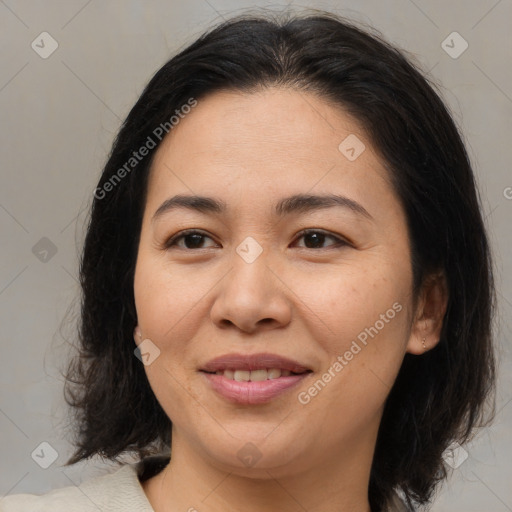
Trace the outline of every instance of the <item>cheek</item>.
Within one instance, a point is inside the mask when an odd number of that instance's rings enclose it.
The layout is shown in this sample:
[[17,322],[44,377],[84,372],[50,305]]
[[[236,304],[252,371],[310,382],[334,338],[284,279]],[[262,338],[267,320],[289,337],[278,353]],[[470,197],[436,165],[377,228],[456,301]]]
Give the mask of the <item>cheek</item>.
[[146,373],[157,398],[166,403],[165,409],[169,414],[179,412],[180,408],[187,406],[187,402],[182,402],[185,396],[195,395],[190,378],[196,373],[197,349],[197,340],[204,342],[204,338],[197,335],[204,319],[208,317],[208,293],[219,279],[215,275],[196,272],[185,272],[170,268],[163,257],[156,257],[142,253],[136,268],[134,283],[135,300],[139,325],[144,336],[158,347],[158,356],[151,365],[145,366]]
[[194,407],[196,396],[187,375],[192,368],[186,366],[192,362],[190,340],[193,336],[192,327],[197,324],[198,301],[204,293],[188,280],[185,284],[179,272],[170,272],[160,258],[147,257],[141,252],[136,268],[134,282],[134,291],[138,322],[145,339],[149,339],[158,349],[150,364],[144,367],[150,385],[157,399],[172,422],[177,425],[193,421]]
[[324,365],[318,372],[316,380],[310,383],[309,387],[300,390],[300,403],[304,404],[310,417],[321,417],[325,429],[333,429],[334,437],[343,437],[345,432],[360,432],[378,420],[387,397],[393,385],[403,360],[408,333],[408,323],[409,309],[403,297],[387,292],[377,296],[355,295],[341,307],[337,303],[336,310],[340,313],[333,315],[332,324],[337,335],[323,341],[327,355]]
[[[361,416],[367,419],[378,412],[391,388],[401,365],[409,335],[410,311],[410,276],[405,272],[398,272],[397,265],[373,264],[357,270],[355,265],[347,271],[340,272],[339,277],[318,288],[310,288],[310,307],[317,312],[323,326],[323,335],[318,329],[315,338],[326,354],[323,366],[319,373],[319,379],[312,389],[304,390],[307,394],[304,400],[318,396],[316,407],[337,410],[344,409],[348,417]],[[332,419],[336,422],[336,411]]]
[[162,258],[154,258],[144,257],[143,253],[137,263],[134,282],[134,293],[139,324],[145,336],[151,338],[156,342],[162,343],[171,336],[173,330],[179,328],[180,319],[193,314],[194,307],[203,295],[200,283],[195,283],[192,275],[185,281],[182,276],[183,274],[173,269],[167,268]]
[[409,280],[407,275],[397,273],[396,266],[376,265],[352,266],[335,272],[331,271],[324,276],[316,273],[313,279],[307,276],[302,279],[295,279],[297,295],[303,298],[304,304],[315,314],[319,328],[317,332],[325,331],[325,336],[317,336],[327,351],[332,354],[343,351],[359,336],[362,342],[373,334],[385,337],[391,336],[397,341],[406,337],[407,316],[405,312],[408,306]]

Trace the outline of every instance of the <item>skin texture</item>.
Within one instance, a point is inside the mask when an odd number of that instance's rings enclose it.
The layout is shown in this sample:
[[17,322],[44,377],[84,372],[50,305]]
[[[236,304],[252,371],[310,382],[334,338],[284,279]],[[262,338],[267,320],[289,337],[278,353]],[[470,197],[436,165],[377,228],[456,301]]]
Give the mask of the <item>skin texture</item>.
[[[367,496],[369,475],[376,437],[385,401],[406,352],[420,355],[437,343],[446,306],[446,290],[442,276],[423,288],[414,310],[410,251],[404,211],[390,184],[387,172],[360,125],[340,108],[311,93],[273,88],[253,93],[223,92],[207,96],[170,132],[156,154],[150,177],[134,282],[138,324],[134,334],[136,344],[148,338],[160,349],[160,356],[144,368],[155,395],[173,423],[171,464],[142,486],[156,512],[185,510],[212,511],[370,511]],[[210,359],[231,352],[247,354],[269,352],[297,360],[313,371],[297,386],[264,405],[231,404],[211,389],[198,369]],[[271,210],[281,198],[298,194],[341,194],[362,205],[373,219],[339,206],[276,217]],[[374,325],[395,303],[402,307],[352,359],[306,404],[299,402],[298,394],[309,389],[348,350],[361,332]],[[224,200],[228,209],[223,215],[180,209],[170,211],[151,221],[159,205],[176,194],[198,194]],[[351,162],[337,147],[351,133],[366,145],[360,156]],[[235,250],[250,235],[264,250],[254,262],[248,264]],[[171,236],[191,227],[205,233],[198,249],[190,239],[182,238],[166,249],[165,243]],[[253,467],[247,467],[237,455],[250,441],[262,456]],[[327,232],[325,239],[298,235],[305,228]]]

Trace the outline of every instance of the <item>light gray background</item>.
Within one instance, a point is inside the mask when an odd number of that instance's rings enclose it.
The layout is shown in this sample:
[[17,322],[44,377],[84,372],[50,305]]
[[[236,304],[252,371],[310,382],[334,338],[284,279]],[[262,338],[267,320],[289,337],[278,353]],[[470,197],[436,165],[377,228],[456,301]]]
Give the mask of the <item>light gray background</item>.
[[[500,364],[500,377],[496,421],[465,448],[469,458],[455,470],[447,486],[442,487],[432,511],[497,512],[512,511],[511,461],[512,449],[511,333],[512,295],[510,229],[512,208],[511,141],[512,97],[511,33],[512,4],[511,0],[435,1],[410,0],[312,1],[306,4],[217,0],[159,1],[30,1],[0,0],[1,69],[0,74],[1,148],[0,222],[2,243],[0,277],[1,366],[0,377],[0,495],[25,492],[42,493],[113,469],[98,459],[68,468],[61,467],[72,452],[66,428],[61,374],[69,351],[67,341],[73,338],[73,323],[58,330],[68,308],[77,316],[77,265],[88,205],[117,129],[151,76],[169,57],[213,24],[248,7],[323,8],[375,26],[389,40],[412,53],[418,64],[443,86],[443,94],[464,134],[477,175],[496,260],[499,307],[496,330]],[[60,46],[51,56],[44,60],[30,46],[42,31],[48,31]],[[455,60],[446,53],[440,43],[455,30],[470,44],[467,50]],[[58,459],[45,471],[30,456],[42,442],[48,442],[58,453]],[[31,249],[43,236],[51,240],[58,250],[47,262],[40,261]]]

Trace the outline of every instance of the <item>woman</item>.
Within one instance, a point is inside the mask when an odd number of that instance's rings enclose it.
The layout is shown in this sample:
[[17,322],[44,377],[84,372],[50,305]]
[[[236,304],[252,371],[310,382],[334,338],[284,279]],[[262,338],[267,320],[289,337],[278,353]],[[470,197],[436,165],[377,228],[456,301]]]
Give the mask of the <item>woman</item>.
[[82,289],[81,352],[68,371],[68,401],[76,410],[76,451],[68,465],[98,454],[112,460],[129,451],[141,460],[75,488],[58,489],[44,496],[14,495],[0,502],[5,512],[31,510],[264,511],[398,511],[428,504],[438,483],[447,477],[442,454],[452,442],[464,443],[482,419],[495,381],[491,329],[494,295],[489,249],[473,174],[462,140],[445,106],[421,73],[397,50],[376,36],[330,14],[285,18],[239,17],[217,26],[164,65],[151,80],[123,124],[96,190],[80,268]]

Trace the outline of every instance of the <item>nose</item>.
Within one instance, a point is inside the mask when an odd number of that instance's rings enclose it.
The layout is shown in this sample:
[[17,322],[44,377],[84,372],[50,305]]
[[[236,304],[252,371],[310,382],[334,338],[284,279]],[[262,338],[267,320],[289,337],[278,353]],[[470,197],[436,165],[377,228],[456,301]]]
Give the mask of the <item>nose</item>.
[[268,330],[286,326],[291,321],[291,302],[286,284],[280,279],[277,271],[270,266],[264,252],[252,264],[235,254],[233,260],[233,266],[226,276],[219,283],[220,290],[212,307],[210,313],[212,321],[221,329],[236,328],[247,333],[253,333],[259,330]]

